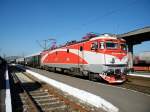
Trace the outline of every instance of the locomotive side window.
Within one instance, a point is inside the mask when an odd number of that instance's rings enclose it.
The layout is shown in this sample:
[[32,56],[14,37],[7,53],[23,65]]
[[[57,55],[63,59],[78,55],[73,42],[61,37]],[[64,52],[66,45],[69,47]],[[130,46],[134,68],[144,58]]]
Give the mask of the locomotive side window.
[[125,44],[121,44],[121,50],[127,51],[127,45]]
[[93,42],[91,45],[91,50],[97,50],[98,48],[98,42]]
[[80,51],[83,51],[83,46],[80,46]]
[[117,49],[118,47],[118,43],[108,42],[106,42],[106,48],[109,49]]
[[67,49],[67,53],[69,53],[69,49]]

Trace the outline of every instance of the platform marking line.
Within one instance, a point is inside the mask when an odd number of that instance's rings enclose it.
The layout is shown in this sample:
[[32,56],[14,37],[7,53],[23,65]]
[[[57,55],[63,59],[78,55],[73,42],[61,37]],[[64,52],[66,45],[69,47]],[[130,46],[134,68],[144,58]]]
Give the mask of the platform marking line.
[[6,92],[5,105],[6,112],[12,112],[11,98],[10,90],[10,86],[8,72],[8,68],[6,66],[6,72],[5,73],[6,77],[5,75],[6,79]]
[[90,104],[99,108],[101,108],[108,112],[119,112],[119,109],[115,106],[109,102],[99,96],[97,96],[93,94],[83,90],[81,90],[77,88],[75,88],[69,85],[65,84],[61,82],[59,82],[55,80],[49,78],[41,74],[34,72],[30,70],[26,70],[26,72],[27,72],[34,76],[40,80],[41,80],[61,90],[68,93],[69,94],[70,94],[75,97],[81,100]]

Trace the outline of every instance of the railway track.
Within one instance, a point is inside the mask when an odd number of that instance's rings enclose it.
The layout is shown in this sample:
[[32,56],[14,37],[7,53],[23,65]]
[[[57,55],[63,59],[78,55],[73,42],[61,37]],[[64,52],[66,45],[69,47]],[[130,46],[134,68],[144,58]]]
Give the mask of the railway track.
[[17,71],[11,70],[11,74],[12,79],[11,83],[14,84],[13,89],[12,102],[13,100],[13,111],[16,112],[21,112],[19,111],[26,112],[66,112],[92,112],[98,111],[98,110],[92,107],[90,107],[87,105],[83,105],[80,103],[76,101],[78,100],[73,101],[73,98],[70,98],[70,96],[68,100],[68,96],[58,90],[56,90],[56,88],[50,86],[42,82],[35,80],[36,79],[30,76],[29,78],[28,74],[22,71],[15,70]]
[[124,83],[120,85],[117,85],[117,86],[129,89],[137,91],[148,94],[150,95],[150,79],[149,78],[139,77],[131,76],[127,76],[127,81]]

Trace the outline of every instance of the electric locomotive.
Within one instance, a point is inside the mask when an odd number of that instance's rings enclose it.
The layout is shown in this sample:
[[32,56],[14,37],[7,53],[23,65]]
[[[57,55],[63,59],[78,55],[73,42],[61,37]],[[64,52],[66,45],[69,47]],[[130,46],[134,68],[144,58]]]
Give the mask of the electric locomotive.
[[41,66],[46,67],[58,69],[63,70],[61,71],[67,70],[71,72],[71,73],[75,73],[82,76],[88,76],[91,81],[95,78],[103,79],[109,83],[121,83],[125,81],[126,80],[127,68],[127,64],[128,60],[126,42],[124,39],[117,38],[115,35],[109,34],[104,34],[100,35],[92,34],[91,33],[86,36],[80,41],[72,41],[65,44],[65,45],[44,51],[41,54]]

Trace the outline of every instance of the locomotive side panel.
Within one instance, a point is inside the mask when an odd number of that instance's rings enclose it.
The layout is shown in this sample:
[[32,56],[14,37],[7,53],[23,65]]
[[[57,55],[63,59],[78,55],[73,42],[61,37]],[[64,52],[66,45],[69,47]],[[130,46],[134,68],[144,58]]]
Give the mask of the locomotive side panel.
[[50,51],[46,53],[42,56],[42,65],[45,65],[50,67],[67,68],[65,69],[77,68],[81,69],[83,72],[83,70],[92,72],[97,73],[98,73],[102,72],[104,68],[103,63],[104,65],[104,57],[103,53],[98,53],[98,51],[92,50],[91,49],[91,41],[89,41],[85,43],[80,43],[73,45],[68,46]]

